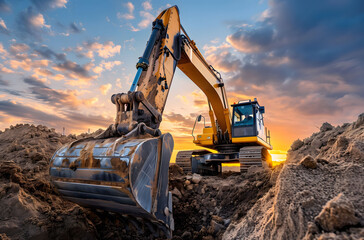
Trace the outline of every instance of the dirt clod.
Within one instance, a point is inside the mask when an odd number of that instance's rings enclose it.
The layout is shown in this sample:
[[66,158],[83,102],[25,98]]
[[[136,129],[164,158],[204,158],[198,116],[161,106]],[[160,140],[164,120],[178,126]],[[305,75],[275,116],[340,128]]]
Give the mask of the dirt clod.
[[343,193],[341,193],[331,200],[326,203],[319,215],[315,217],[315,221],[319,224],[320,227],[326,231],[331,231],[340,230],[344,228],[349,226],[353,226],[357,225],[361,220],[356,216],[354,207],[352,203],[345,197]]
[[315,159],[314,159],[309,155],[305,157],[299,162],[301,163],[298,163],[306,168],[313,169],[317,168],[317,163]]

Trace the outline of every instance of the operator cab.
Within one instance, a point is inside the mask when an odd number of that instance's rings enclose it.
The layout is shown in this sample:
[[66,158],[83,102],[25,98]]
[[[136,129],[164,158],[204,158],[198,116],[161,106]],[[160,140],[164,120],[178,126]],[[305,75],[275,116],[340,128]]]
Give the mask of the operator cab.
[[259,143],[256,145],[270,145],[270,134],[264,126],[264,122],[263,115],[265,112],[264,106],[260,106],[256,98],[255,97],[254,101],[249,100],[239,101],[239,103],[231,105],[233,107],[232,128],[232,142],[235,143],[254,142]]

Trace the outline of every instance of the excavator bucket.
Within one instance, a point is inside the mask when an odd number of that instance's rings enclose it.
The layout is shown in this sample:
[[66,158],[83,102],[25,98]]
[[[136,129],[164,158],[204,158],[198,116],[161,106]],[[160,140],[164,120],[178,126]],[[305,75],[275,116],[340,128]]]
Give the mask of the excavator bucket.
[[64,146],[55,153],[51,160],[50,174],[54,184],[65,198],[84,206],[103,209],[108,211],[117,212],[138,217],[152,221],[158,230],[162,229],[169,238],[174,227],[172,211],[172,197],[168,189],[168,173],[169,163],[174,144],[172,136],[168,133],[158,137],[140,138],[132,138],[118,137],[102,139],[89,138],[76,141]]

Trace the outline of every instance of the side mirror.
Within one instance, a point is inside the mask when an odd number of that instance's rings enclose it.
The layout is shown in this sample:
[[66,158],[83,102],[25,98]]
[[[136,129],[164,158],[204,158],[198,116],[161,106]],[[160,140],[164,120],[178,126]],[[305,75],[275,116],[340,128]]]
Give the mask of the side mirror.
[[199,115],[197,119],[198,122],[200,122],[202,118],[202,115]]
[[260,113],[263,114],[265,113],[265,107],[264,106],[260,106],[259,109]]

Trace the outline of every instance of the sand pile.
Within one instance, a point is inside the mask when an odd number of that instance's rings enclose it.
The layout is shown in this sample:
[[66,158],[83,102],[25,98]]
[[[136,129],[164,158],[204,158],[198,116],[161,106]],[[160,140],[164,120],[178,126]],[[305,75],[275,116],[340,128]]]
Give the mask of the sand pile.
[[303,140],[298,140],[293,143],[289,152],[287,160],[277,179],[276,187],[272,188],[253,206],[242,220],[235,224],[231,224],[223,236],[224,239],[358,239],[364,239],[364,114],[361,114],[356,122],[335,127],[327,123],[323,124],[319,132],[315,133],[310,137]]

